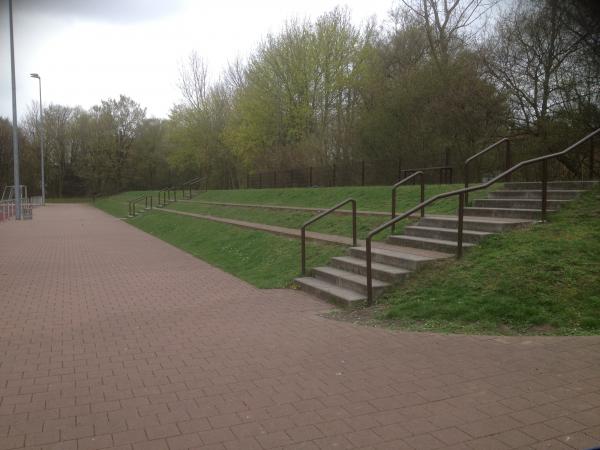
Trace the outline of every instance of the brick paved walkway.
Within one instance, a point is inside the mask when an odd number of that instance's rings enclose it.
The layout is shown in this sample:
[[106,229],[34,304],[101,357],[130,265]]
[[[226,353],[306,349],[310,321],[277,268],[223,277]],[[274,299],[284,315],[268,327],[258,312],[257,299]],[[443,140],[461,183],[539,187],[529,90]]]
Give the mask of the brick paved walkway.
[[35,211],[34,222],[0,224],[0,450],[23,448],[78,450],[117,448],[122,450],[237,449],[426,449],[585,448],[600,442],[600,337],[512,338],[453,336],[394,332],[328,320],[317,315],[328,307],[296,291],[260,291],[124,223],[88,206],[54,205]]

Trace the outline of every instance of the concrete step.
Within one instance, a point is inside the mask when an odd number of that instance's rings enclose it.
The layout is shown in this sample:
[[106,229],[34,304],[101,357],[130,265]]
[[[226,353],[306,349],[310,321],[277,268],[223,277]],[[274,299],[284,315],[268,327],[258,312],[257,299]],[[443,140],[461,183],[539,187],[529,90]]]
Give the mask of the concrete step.
[[[451,257],[451,254],[446,254],[437,258],[427,257],[405,252],[378,248],[374,247],[372,250],[372,261],[405,269],[412,271],[418,270],[425,265],[430,262],[443,257]],[[352,247],[350,250],[350,256],[362,259],[366,259],[366,247]]]
[[[598,184],[598,181],[576,181],[552,181],[548,182],[548,189],[557,190],[588,190]],[[539,190],[543,187],[541,182],[506,182],[504,185],[504,189],[515,190]]]
[[[458,230],[438,227],[426,227],[418,225],[414,226],[408,226],[404,228],[404,235],[450,241],[456,242],[458,238]],[[476,231],[464,229],[464,219],[463,221],[463,242],[470,243],[478,243],[482,239],[492,234],[489,232]]]
[[[391,283],[398,283],[407,277],[410,272],[409,270],[396,267],[390,265],[373,262],[372,265],[372,271],[373,277],[379,280]],[[333,257],[330,262],[331,266],[336,268],[366,276],[366,260],[349,256]]]
[[[482,217],[464,216],[463,221],[463,230],[469,230],[496,233],[524,226],[530,224],[530,221],[522,219],[499,218],[491,217]],[[458,216],[426,216],[417,222],[417,226],[432,227],[454,229],[458,228]]]
[[[467,207],[465,209],[465,214],[472,216],[494,217],[511,218],[518,218],[533,221],[541,219],[541,209],[527,209],[505,208],[468,207]],[[555,210],[549,210],[546,212],[550,213],[555,212]]]
[[[436,251],[441,251],[447,253],[457,253],[457,241],[453,241],[420,237],[403,235],[397,235],[388,237],[388,242],[400,245]],[[463,242],[463,251],[475,245],[475,244]]]
[[[333,267],[326,266],[313,269],[313,276],[317,279],[322,280],[342,288],[352,290],[364,295],[367,295],[367,281],[366,276],[350,272]],[[390,287],[390,284],[374,278],[372,284],[374,296],[380,295],[386,288]]]
[[[473,207],[492,208],[503,208],[526,209],[541,209],[542,205],[541,199],[509,199],[494,198],[490,199],[477,199],[473,201]],[[547,200],[547,208],[549,209],[558,210],[559,208],[570,201],[567,200]]]
[[[499,198],[503,199],[510,198],[533,199],[542,199],[542,190],[518,190],[516,189],[508,190],[501,190],[490,192],[488,195],[489,198]],[[578,190],[574,189],[570,190],[555,190],[547,190],[548,199],[553,200],[572,200],[578,197],[582,193],[587,192],[584,190]]]
[[343,288],[331,283],[311,277],[302,277],[293,280],[299,285],[300,289],[332,304],[345,308],[354,308],[364,306],[367,300],[366,296],[355,291]]

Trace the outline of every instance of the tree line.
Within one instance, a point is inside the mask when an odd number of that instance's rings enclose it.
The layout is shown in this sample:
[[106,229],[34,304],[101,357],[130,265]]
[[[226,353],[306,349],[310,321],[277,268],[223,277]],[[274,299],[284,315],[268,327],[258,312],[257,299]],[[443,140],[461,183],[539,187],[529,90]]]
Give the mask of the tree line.
[[[526,140],[519,158],[554,150],[586,132],[600,126],[600,33],[598,7],[593,0],[518,0],[500,3],[483,0],[406,0],[393,4],[388,19],[381,23],[371,20],[356,26],[348,9],[337,8],[313,20],[290,19],[278,33],[268,35],[246,59],[232,62],[217,81],[209,81],[208,68],[201,56],[193,52],[180,70],[179,85],[183,100],[173,106],[168,119],[147,118],[145,108],[127,96],[104,100],[90,109],[52,104],[44,109],[47,191],[55,196],[118,192],[127,189],[158,188],[200,175],[208,177],[210,187],[239,187],[249,173],[381,159],[402,159],[407,167],[440,165],[449,154],[455,164],[496,138],[504,136],[519,136]],[[39,187],[39,113],[33,106],[20,125],[22,183]],[[10,121],[0,119],[0,179],[5,185],[12,177]],[[563,162],[577,176],[582,161],[567,160]]]

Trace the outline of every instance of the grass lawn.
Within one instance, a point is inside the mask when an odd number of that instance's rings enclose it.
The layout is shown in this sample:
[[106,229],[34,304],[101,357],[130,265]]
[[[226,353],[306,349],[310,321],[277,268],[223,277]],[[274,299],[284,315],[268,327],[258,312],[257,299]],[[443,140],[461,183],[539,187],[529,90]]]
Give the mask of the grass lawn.
[[[232,190],[218,190],[203,192],[195,196],[194,199],[216,202],[281,205],[327,208],[333,206],[347,198],[354,198],[357,202],[357,209],[387,212],[391,210],[391,188],[387,186],[354,186],[350,187],[300,188],[254,189]],[[418,204],[420,197],[420,186],[409,185],[400,187],[397,192],[397,211],[401,212]],[[453,212],[457,207],[457,200],[454,198],[438,202],[429,209],[429,213],[446,213]],[[425,198],[450,190],[459,189],[462,185],[454,184],[452,185],[426,185],[425,190]],[[479,192],[474,194],[474,199],[483,194]]]
[[383,299],[384,309],[379,318],[392,321],[397,326],[412,329],[458,332],[516,334],[522,333],[561,334],[600,334],[600,189],[595,189],[577,201],[569,204],[550,218],[550,222],[527,229],[497,235],[485,240],[481,245],[470,250],[460,262],[446,261],[425,269]]
[[[321,208],[330,207],[347,198],[356,198],[358,210],[390,211],[391,191],[387,186],[361,187],[266,189],[230,190],[212,191],[197,193],[192,201],[171,202],[168,208],[184,211],[298,229],[305,222],[317,213],[299,212],[229,207],[202,204],[197,201],[316,207]],[[312,231],[351,237],[351,216],[331,215],[308,227]],[[97,204],[112,214],[122,217],[127,216],[127,201],[141,195],[143,191],[133,191],[106,198],[96,199]],[[398,190],[397,201],[398,214],[416,205],[420,198],[420,186],[403,186]],[[357,216],[357,227],[359,238],[364,238],[370,230],[387,220],[385,217],[369,216]],[[453,213],[456,209],[456,199],[439,201],[426,210],[429,214]],[[426,197],[450,190],[459,189],[460,185],[432,185],[426,187]],[[398,234],[407,222],[405,221],[395,228]],[[382,233],[375,238],[379,240],[386,238],[386,233]],[[484,195],[478,192],[473,198]]]
[[[218,206],[187,202],[170,203],[169,208],[178,210],[234,219],[298,229],[308,220],[317,213],[302,212],[230,207]],[[352,216],[336,215],[332,214],[309,226],[307,230],[350,237],[352,236]],[[385,217],[363,216],[357,216],[357,231],[359,238],[364,238],[371,229],[387,220]]]
[[[288,286],[300,272],[300,241],[270,234],[183,216],[158,212],[151,212],[138,215],[127,222],[169,243],[260,288],[280,288]],[[326,264],[331,257],[343,254],[345,250],[340,246],[313,243],[307,242],[307,263],[309,267]],[[103,198],[96,201],[95,205],[106,212],[119,217],[125,216],[127,211],[127,198],[134,198],[137,193],[127,193],[112,197]]]

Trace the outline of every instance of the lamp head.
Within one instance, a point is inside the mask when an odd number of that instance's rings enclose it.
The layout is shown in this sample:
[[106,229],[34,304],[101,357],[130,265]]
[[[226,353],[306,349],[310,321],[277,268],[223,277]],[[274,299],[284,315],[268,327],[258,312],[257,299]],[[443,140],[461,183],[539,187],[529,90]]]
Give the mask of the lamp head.
[[30,77],[40,79],[40,78],[39,74],[35,73],[31,73],[30,76]]

